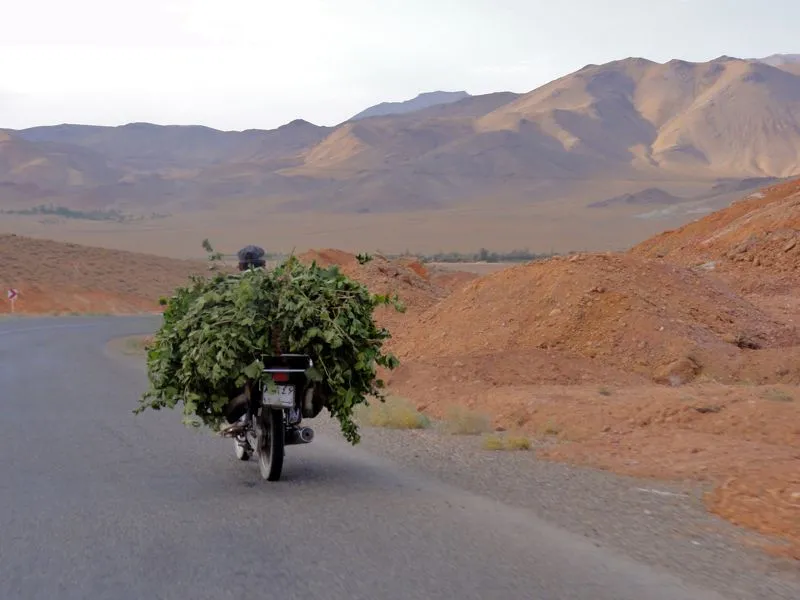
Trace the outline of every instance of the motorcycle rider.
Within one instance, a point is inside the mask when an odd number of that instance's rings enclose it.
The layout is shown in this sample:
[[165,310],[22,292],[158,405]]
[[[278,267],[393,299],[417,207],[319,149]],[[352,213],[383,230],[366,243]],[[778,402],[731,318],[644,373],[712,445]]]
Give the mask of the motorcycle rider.
[[[238,270],[242,272],[252,268],[265,268],[266,264],[265,258],[265,252],[263,248],[253,245],[248,245],[237,252],[238,264]],[[222,430],[221,434],[228,436],[240,433],[245,429],[246,423],[246,412],[237,420],[227,427]],[[229,400],[229,406],[233,406],[236,403],[240,402],[246,397],[246,393],[242,393]]]

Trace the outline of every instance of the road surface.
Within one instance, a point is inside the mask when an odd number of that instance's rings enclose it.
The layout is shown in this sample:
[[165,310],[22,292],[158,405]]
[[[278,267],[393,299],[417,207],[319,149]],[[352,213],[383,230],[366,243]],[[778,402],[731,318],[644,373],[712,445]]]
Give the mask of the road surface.
[[387,599],[621,600],[718,599],[722,596],[684,585],[674,576],[640,565],[582,538],[557,529],[527,512],[454,488],[347,445],[341,438],[321,435],[309,446],[288,447],[282,482],[262,482],[255,462],[243,463],[234,458],[231,441],[183,427],[178,411],[131,413],[145,384],[144,369],[104,351],[108,339],[155,329],[157,318],[20,319],[0,320],[0,387],[3,411],[0,424],[0,593],[2,600],[125,600],[322,599],[326,600]]

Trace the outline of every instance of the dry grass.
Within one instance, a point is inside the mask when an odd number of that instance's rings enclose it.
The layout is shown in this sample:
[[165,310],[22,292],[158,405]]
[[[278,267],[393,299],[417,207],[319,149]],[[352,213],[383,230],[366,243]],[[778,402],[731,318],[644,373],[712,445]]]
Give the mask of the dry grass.
[[482,446],[484,450],[495,451],[499,451],[503,450],[510,451],[526,451],[531,449],[531,443],[529,438],[523,435],[517,434],[508,434],[504,435],[498,434],[489,434],[483,438]]
[[423,429],[430,426],[430,420],[426,416],[419,412],[411,402],[404,398],[389,395],[384,403],[373,399],[369,405],[359,405],[356,409],[356,418],[363,423],[373,427],[396,429]]
[[443,424],[443,429],[448,433],[456,435],[479,435],[487,432],[491,430],[491,419],[485,414],[459,406],[451,406],[446,413]]
[[537,428],[537,434],[543,437],[558,437],[562,432],[562,427],[553,421],[549,420],[545,423]]
[[505,446],[504,442],[501,436],[496,434],[491,434],[484,437],[482,442],[482,446],[484,450],[495,451],[504,450]]
[[794,397],[786,391],[778,388],[768,388],[762,392],[761,397],[767,400],[778,402],[794,402]]
[[522,435],[514,434],[506,437],[506,448],[510,450],[531,450],[531,443],[529,438]]

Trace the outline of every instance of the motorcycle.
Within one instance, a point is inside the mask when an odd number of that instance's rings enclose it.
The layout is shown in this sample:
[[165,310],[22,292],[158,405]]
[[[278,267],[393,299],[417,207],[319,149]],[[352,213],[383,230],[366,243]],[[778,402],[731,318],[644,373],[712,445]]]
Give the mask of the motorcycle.
[[323,408],[323,401],[316,392],[315,385],[305,374],[314,365],[310,356],[299,354],[284,354],[263,358],[263,376],[260,380],[248,382],[244,392],[229,402],[226,418],[232,425],[221,432],[223,437],[233,437],[235,456],[242,461],[248,461],[252,455],[256,455],[262,478],[269,481],[279,481],[282,472],[286,445],[309,444],[314,438],[314,430],[302,425],[303,418],[315,418]]

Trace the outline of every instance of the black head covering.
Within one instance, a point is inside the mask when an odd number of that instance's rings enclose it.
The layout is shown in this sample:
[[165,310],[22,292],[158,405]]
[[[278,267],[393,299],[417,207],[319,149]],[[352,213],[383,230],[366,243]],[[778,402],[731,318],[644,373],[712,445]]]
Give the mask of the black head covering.
[[239,250],[237,254],[239,262],[239,270],[245,270],[251,267],[265,267],[265,252],[263,248],[253,245],[249,245]]

